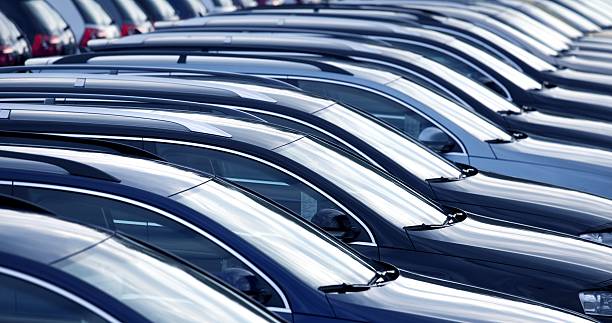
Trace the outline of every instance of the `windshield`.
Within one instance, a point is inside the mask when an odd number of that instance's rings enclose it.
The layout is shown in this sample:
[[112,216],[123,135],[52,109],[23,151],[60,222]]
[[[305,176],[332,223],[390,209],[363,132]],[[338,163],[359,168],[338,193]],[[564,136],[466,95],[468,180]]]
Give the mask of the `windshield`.
[[485,52],[458,40],[454,40],[447,44],[447,45],[459,50],[459,51],[476,59],[483,64],[493,69],[500,75],[510,81],[518,87],[524,90],[540,89],[541,85],[535,80]]
[[418,66],[426,70],[440,78],[445,80],[459,87],[462,91],[476,100],[489,109],[495,112],[505,112],[522,113],[521,109],[489,89],[475,82],[469,78],[454,71],[443,65],[419,55],[414,54],[409,52],[392,48],[370,45],[363,45],[373,49],[378,50],[389,57],[409,62],[410,64]]
[[332,150],[320,142],[316,142],[309,138],[303,138],[275,149],[275,151],[301,164],[329,180],[355,198],[361,201],[389,222],[401,228],[412,225],[427,224],[438,224],[444,222],[447,217],[435,206],[393,178],[365,163],[352,158],[338,150]]
[[79,12],[82,16],[86,23],[98,25],[107,26],[112,24],[112,20],[103,8],[94,0],[76,0],[75,3]]
[[361,113],[337,104],[335,104],[330,107],[321,110],[313,114],[334,124],[349,132],[385,155],[414,175],[422,180],[441,178],[455,179],[460,178],[462,174],[460,170],[438,155],[428,150],[405,135],[386,126]]
[[483,28],[477,26],[468,22],[452,18],[434,17],[436,19],[448,25],[460,28],[463,30],[470,32],[477,35],[498,46],[515,57],[519,59],[525,64],[538,71],[553,71],[557,69],[554,66],[549,64],[543,60],[520,47],[510,42],[504,38]]
[[173,199],[209,217],[248,242],[306,283],[315,288],[345,283],[350,284],[367,284],[375,274],[374,268],[369,265],[350,249],[335,239],[310,226],[291,214],[262,199],[219,181],[210,181],[190,190],[174,195]]
[[455,103],[434,93],[427,89],[402,78],[401,78],[386,84],[386,85],[399,91],[428,106],[432,109],[474,136],[480,140],[485,141],[498,139],[507,140],[512,140],[512,137],[501,129],[491,123],[487,120]]
[[79,278],[110,295],[150,320],[156,322],[267,322],[275,320],[258,307],[207,277],[169,258],[136,244],[117,237],[111,237],[103,242],[53,264],[57,268]]

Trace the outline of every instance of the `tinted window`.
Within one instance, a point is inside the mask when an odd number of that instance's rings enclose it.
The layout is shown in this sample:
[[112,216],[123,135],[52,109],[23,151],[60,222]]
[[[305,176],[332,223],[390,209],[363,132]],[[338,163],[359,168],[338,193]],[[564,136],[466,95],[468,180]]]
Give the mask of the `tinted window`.
[[86,23],[94,24],[99,25],[109,25],[112,23],[112,19],[110,17],[102,7],[94,0],[75,0],[74,2],[76,6]]
[[[302,80],[297,80],[297,86],[307,91],[312,92],[334,100],[360,109],[384,121],[401,130],[412,138],[418,140],[421,133],[426,129],[432,127],[439,128],[428,120],[408,108],[382,96],[363,90],[343,85],[312,81]],[[461,152],[460,146],[456,142],[450,151]]]
[[62,296],[33,284],[4,274],[0,274],[0,322],[107,322],[82,306]]
[[57,12],[53,9],[43,0],[32,0],[28,1],[24,1],[24,4],[28,10],[41,25],[45,30],[51,33],[59,33],[63,31],[67,26],[65,22]]
[[[238,269],[249,270],[241,261],[208,239],[176,222],[151,211],[125,203],[105,198],[85,194],[47,189],[18,187],[14,189],[17,196],[37,204],[48,209],[58,215],[78,221],[99,226],[118,231],[150,243],[179,256],[205,270],[222,278],[226,278],[233,271]],[[258,276],[257,283],[263,289],[270,291],[270,297],[266,299],[265,305],[283,307],[280,297],[277,293],[272,294],[273,289],[262,279]]]
[[142,7],[153,20],[156,21],[174,20],[178,18],[174,9],[166,0],[137,0]]
[[[274,168],[257,161],[233,154],[204,148],[162,143],[153,143],[155,153],[170,162],[200,170],[212,173],[252,190],[280,204],[306,219],[311,220],[317,214],[331,210],[340,210],[340,208],[325,197],[296,179]],[[360,235],[353,240],[362,241],[370,241],[365,230],[361,228]],[[350,225],[360,227],[354,219]]]
[[114,0],[122,16],[127,20],[133,23],[141,23],[147,21],[148,19],[146,15],[137,3],[133,0]]

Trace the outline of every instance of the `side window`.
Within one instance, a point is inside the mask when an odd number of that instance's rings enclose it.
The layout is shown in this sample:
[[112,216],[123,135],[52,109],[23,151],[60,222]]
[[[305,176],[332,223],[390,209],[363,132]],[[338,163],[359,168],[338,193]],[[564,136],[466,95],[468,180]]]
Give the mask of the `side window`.
[[[254,191],[269,199],[274,201],[306,219],[310,220],[322,218],[324,214],[341,210],[337,205],[322,195],[296,179],[270,166],[254,160],[233,154],[204,148],[162,143],[153,143],[154,152],[169,161],[200,170],[209,170],[212,165],[214,174]],[[352,241],[370,241],[366,231],[355,219],[350,219],[351,226],[359,228],[359,235],[352,238]],[[181,154],[176,154],[179,150]]]
[[98,226],[117,231],[149,243],[176,255],[240,288],[241,279],[246,273],[255,277],[253,284],[246,292],[267,306],[284,307],[280,297],[264,279],[251,272],[249,268],[238,259],[205,237],[178,223],[154,212],[129,204],[105,198],[84,194],[57,190],[23,187],[16,187],[15,192],[18,197],[31,201],[40,205],[63,217],[84,223]]
[[12,195],[12,186],[8,185],[0,185],[0,194],[7,195]]
[[488,76],[462,61],[433,49],[413,44],[406,44],[402,43],[401,47],[424,56],[448,67],[455,71],[492,90],[504,97],[508,94],[493,80]]
[[[427,139],[432,130],[446,132],[429,121],[414,111],[394,101],[368,91],[348,86],[314,81],[298,80],[297,86],[308,92],[311,92],[354,107],[366,112],[382,120],[405,133],[412,138],[421,142],[426,145],[431,146]],[[460,145],[453,141],[452,148],[448,148],[445,152],[460,152]]]
[[4,274],[0,274],[0,322],[107,322],[86,308],[62,296],[34,284]]

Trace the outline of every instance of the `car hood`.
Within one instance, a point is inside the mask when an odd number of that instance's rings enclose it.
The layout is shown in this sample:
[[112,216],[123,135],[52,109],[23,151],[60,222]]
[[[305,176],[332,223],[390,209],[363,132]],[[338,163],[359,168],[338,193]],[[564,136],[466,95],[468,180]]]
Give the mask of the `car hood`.
[[575,235],[608,227],[612,228],[612,200],[572,190],[485,173],[481,173],[458,181],[430,183],[440,202],[452,202],[463,203],[469,206],[475,205],[491,209],[485,214],[479,211],[477,213],[489,216],[495,217],[500,210],[509,210],[508,214],[504,215],[499,214],[498,218],[527,224]]
[[584,319],[568,313],[529,303],[515,301],[503,298],[474,293],[401,276],[392,282],[360,292],[341,294],[327,294],[337,316],[341,318],[374,322],[389,321],[408,321],[429,322],[452,321],[487,322],[579,322]]
[[427,231],[409,231],[408,233],[416,249],[426,252],[457,256],[464,258],[531,269],[558,275],[569,281],[582,282],[579,284],[591,287],[605,281],[612,279],[612,248],[601,244],[594,243],[567,235],[525,226],[499,221],[472,214],[462,222],[445,228]]
[[577,146],[532,138],[524,138],[526,139],[517,140],[510,143],[491,144],[491,147],[498,160],[505,160],[520,161],[526,163],[543,165],[574,170],[582,172],[595,174],[602,177],[612,177],[612,151],[608,151],[599,149]]

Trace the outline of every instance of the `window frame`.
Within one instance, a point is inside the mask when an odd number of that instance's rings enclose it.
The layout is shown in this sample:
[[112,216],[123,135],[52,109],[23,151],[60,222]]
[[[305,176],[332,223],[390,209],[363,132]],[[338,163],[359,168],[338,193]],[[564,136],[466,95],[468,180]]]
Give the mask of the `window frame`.
[[65,298],[81,306],[97,315],[101,318],[111,323],[120,323],[120,321],[114,318],[114,317],[80,297],[51,283],[22,272],[2,266],[0,266],[0,274],[22,281],[26,282]]
[[36,188],[64,191],[74,193],[89,195],[121,202],[150,211],[184,226],[189,229],[204,237],[242,262],[250,269],[270,285],[279,296],[285,307],[266,307],[268,310],[281,313],[292,313],[288,300],[280,287],[261,270],[240,254],[228,246],[223,242],[209,233],[187,221],[170,213],[144,203],[121,196],[79,188],[62,185],[48,184],[44,184],[31,182],[13,181],[13,187]]

